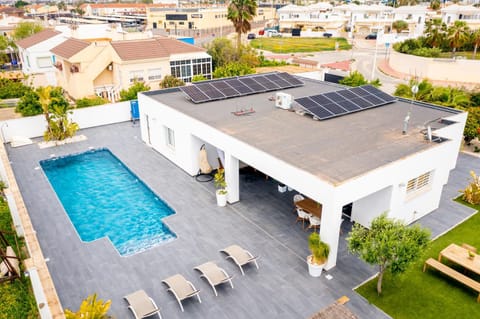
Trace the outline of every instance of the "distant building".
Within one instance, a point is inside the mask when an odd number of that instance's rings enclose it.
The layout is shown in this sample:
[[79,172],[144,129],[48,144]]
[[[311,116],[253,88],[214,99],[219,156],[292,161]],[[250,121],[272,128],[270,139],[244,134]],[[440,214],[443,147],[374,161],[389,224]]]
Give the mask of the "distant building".
[[453,24],[457,20],[466,22],[468,26],[472,29],[480,29],[480,8],[469,5],[462,5],[454,4],[441,9],[441,14],[442,22],[446,23],[448,26]]

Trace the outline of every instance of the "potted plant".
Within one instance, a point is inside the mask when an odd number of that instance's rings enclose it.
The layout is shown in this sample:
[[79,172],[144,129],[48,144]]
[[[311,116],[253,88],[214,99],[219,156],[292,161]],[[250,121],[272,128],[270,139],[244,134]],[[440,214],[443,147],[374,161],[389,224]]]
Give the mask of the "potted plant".
[[217,205],[220,206],[226,206],[227,200],[227,188],[226,190],[227,185],[225,179],[224,173],[224,169],[222,168],[218,168],[214,176],[214,184],[217,189],[216,193]]
[[320,277],[324,266],[325,265],[329,255],[330,249],[329,245],[321,240],[318,233],[314,232],[309,236],[308,241],[308,245],[312,255],[308,256],[307,259],[309,274],[313,277]]
[[475,254],[471,251],[469,249],[468,254],[468,258],[472,260],[475,258]]

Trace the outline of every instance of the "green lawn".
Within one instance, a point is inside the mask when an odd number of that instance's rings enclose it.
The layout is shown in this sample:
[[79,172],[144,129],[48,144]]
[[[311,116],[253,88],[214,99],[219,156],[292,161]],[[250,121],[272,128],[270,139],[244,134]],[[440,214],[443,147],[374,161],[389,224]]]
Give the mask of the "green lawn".
[[[357,289],[357,292],[395,319],[409,319],[420,318],[424,319],[453,318],[480,318],[480,304],[476,302],[478,294],[472,290],[432,269],[422,272],[423,262],[430,257],[437,258],[440,251],[451,243],[467,243],[480,248],[480,215],[477,211],[475,215],[460,225],[431,243],[423,255],[406,273],[393,277],[389,274],[385,274],[382,295],[378,296],[376,292],[376,278]],[[472,276],[476,279],[480,281],[480,276]],[[480,209],[479,205],[476,209]]]
[[[35,299],[28,278],[23,277],[20,280],[16,280],[12,283],[8,282],[0,283],[0,319],[21,318],[31,319],[29,318],[38,318],[38,312]],[[5,236],[10,245],[16,250],[15,237],[11,226],[12,222],[7,203],[3,198],[0,198],[0,230],[10,232]],[[22,246],[23,244],[20,240],[19,244]]]
[[335,43],[338,42],[340,50],[347,50],[351,48],[351,46],[345,38],[309,38],[287,37],[264,37],[251,40],[250,45],[255,48],[265,50],[276,53],[288,53],[307,52],[330,51],[335,50]]

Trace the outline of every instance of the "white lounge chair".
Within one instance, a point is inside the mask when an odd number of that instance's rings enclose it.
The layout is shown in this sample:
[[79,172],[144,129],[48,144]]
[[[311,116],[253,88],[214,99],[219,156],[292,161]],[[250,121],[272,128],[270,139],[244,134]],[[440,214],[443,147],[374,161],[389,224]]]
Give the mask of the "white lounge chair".
[[220,251],[226,254],[227,255],[226,259],[232,259],[240,269],[243,276],[244,272],[242,266],[243,266],[249,263],[254,263],[257,269],[259,268],[257,262],[258,256],[254,256],[248,251],[237,245],[232,245]]
[[218,296],[215,286],[228,282],[231,286],[233,290],[234,287],[232,281],[233,276],[229,276],[224,269],[220,268],[213,262],[207,262],[205,263],[193,268],[201,273],[201,277],[205,278],[211,286],[216,296]]
[[139,290],[135,292],[124,297],[129,304],[128,308],[131,310],[135,318],[138,319],[149,317],[155,314],[158,314],[159,318],[162,319],[160,312],[160,310],[157,306],[153,299],[148,296],[144,290]]
[[181,301],[188,298],[195,296],[197,297],[199,302],[202,303],[199,294],[200,290],[197,290],[191,282],[186,280],[182,275],[177,274],[161,281],[168,286],[168,290],[174,295],[178,302],[182,312],[185,312]]

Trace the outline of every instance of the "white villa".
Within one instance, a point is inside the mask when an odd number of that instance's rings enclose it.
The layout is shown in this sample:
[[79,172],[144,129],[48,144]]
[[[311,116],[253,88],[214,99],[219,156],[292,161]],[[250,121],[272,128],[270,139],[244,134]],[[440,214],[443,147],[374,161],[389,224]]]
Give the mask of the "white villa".
[[[447,183],[450,171],[455,167],[467,114],[456,110],[399,99],[384,105],[324,120],[315,120],[293,99],[340,90],[340,86],[305,78],[297,78],[304,82],[301,86],[231,98],[194,103],[183,91],[195,91],[200,87],[154,91],[139,94],[142,140],[193,177],[199,171],[198,154],[201,145],[205,144],[210,158],[210,163],[216,163],[217,154],[224,154],[223,164],[229,192],[229,204],[241,200],[239,173],[240,166],[248,165],[314,200],[322,205],[320,236],[332,247],[327,269],[336,265],[340,226],[344,217],[368,227],[373,218],[385,212],[391,217],[398,218],[410,223],[438,208],[442,187]],[[200,90],[200,96],[223,95],[205,83]],[[243,109],[255,110],[247,116],[238,116],[233,113]],[[351,204],[352,209],[348,216],[342,216],[342,209]],[[277,107],[282,95],[283,106]],[[258,75],[252,75],[253,83]]]

